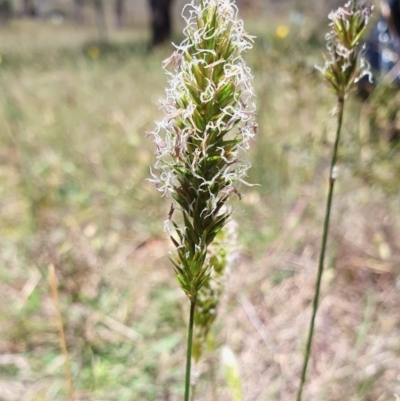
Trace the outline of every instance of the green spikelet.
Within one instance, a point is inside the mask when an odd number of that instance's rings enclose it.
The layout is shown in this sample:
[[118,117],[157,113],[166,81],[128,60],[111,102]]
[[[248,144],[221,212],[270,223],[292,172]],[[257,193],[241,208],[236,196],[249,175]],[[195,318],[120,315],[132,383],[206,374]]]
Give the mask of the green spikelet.
[[217,317],[218,307],[224,291],[224,287],[228,268],[228,261],[229,243],[227,230],[224,229],[219,232],[210,248],[210,264],[212,268],[211,272],[198,294],[194,321],[195,323],[193,345],[193,356],[196,362],[200,360],[207,345],[212,343],[211,339],[209,336],[211,327]]

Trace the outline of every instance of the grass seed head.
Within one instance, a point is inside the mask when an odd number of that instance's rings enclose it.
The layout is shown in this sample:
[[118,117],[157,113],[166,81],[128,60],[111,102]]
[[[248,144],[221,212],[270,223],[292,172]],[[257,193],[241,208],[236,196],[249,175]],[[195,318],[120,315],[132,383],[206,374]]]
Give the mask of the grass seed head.
[[325,57],[326,62],[324,68],[319,68],[327,81],[331,88],[340,99],[344,99],[357,81],[365,75],[371,75],[368,64],[362,56],[363,47],[359,45],[361,37],[365,30],[372,13],[373,6],[367,6],[364,2],[357,0],[353,0],[346,3],[345,6],[331,12],[329,15],[331,30],[326,36],[328,53]]
[[194,0],[184,8],[183,14],[187,24],[184,30],[185,38],[163,65],[170,80],[162,106],[165,115],[152,133],[157,149],[157,160],[152,180],[158,190],[164,194],[172,196],[183,217],[183,227],[171,220],[165,224],[177,251],[171,258],[181,287],[192,300],[206,281],[211,269],[207,249],[231,215],[231,208],[227,207],[227,201],[231,194],[240,195],[235,185],[239,182],[244,182],[249,165],[243,157],[256,130],[251,71],[242,58],[242,53],[251,48],[253,38],[244,31],[242,21],[237,18],[237,9],[232,0]]

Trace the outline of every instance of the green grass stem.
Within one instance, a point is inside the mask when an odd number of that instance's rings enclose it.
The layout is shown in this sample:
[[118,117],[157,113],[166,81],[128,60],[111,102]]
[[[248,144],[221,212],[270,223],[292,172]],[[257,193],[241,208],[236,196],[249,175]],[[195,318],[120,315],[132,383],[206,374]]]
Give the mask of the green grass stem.
[[190,305],[190,314],[188,330],[187,347],[186,366],[185,389],[185,396],[184,401],[190,401],[191,376],[191,368],[192,350],[193,336],[194,318],[196,303],[196,298],[192,298]]
[[331,161],[329,183],[329,188],[323,231],[321,250],[319,260],[313,303],[313,308],[304,358],[303,366],[301,375],[300,386],[297,394],[296,401],[301,401],[304,385],[306,381],[306,375],[311,349],[314,331],[316,316],[319,302],[320,290],[322,278],[327,241],[329,230],[330,216],[333,196],[334,186],[336,179],[336,174],[335,170],[336,166],[338,150],[344,110],[344,98],[338,98],[338,104],[337,119],[338,117],[336,137]]

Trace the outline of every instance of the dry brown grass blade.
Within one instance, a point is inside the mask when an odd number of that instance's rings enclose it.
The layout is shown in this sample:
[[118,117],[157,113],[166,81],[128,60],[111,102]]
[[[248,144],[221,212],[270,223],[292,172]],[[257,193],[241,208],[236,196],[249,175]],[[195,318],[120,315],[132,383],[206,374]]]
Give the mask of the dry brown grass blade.
[[48,267],[48,275],[49,283],[51,288],[52,296],[54,304],[56,311],[56,320],[59,333],[59,337],[61,350],[64,357],[64,362],[65,376],[68,389],[69,399],[71,401],[76,401],[71,372],[70,368],[69,357],[65,337],[63,326],[62,318],[60,308],[58,292],[54,266],[52,263]]

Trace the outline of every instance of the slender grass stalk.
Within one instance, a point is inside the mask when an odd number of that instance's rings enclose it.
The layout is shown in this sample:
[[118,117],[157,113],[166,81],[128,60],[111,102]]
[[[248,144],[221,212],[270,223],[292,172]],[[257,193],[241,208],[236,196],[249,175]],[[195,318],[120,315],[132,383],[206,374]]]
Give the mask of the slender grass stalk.
[[322,239],[321,250],[319,260],[313,303],[312,317],[311,317],[309,330],[302,370],[300,386],[296,399],[296,401],[300,401],[301,400],[303,388],[306,380],[306,374],[310,355],[313,336],[314,332],[315,322],[319,301],[321,283],[324,265],[324,261],[327,241],[328,237],[331,211],[334,188],[334,186],[336,179],[336,166],[338,150],[344,110],[344,99],[339,99],[338,104],[338,116],[336,136],[335,144],[332,156],[329,181],[329,189],[326,208]]
[[54,304],[56,311],[56,319],[59,335],[60,346],[62,353],[64,357],[64,365],[65,377],[68,389],[69,399],[70,401],[74,401],[76,400],[70,367],[69,356],[66,343],[59,301],[57,282],[56,278],[55,273],[54,265],[50,264],[48,267],[48,275],[49,283],[51,288],[52,296]]
[[186,364],[185,387],[185,396],[184,401],[190,401],[191,376],[192,347],[193,338],[194,320],[195,311],[196,305],[196,299],[193,299],[190,304],[190,313],[188,330],[187,349]]
[[323,68],[319,68],[337,98],[337,106],[336,110],[337,120],[337,126],[335,142],[332,154],[330,169],[329,186],[323,230],[321,247],[316,280],[312,312],[300,380],[300,384],[297,394],[296,401],[301,401],[306,378],[307,369],[311,351],[315,326],[315,322],[319,301],[322,277],[327,243],[334,190],[337,174],[338,151],[343,119],[345,100],[356,82],[363,76],[369,73],[368,67],[361,56],[361,50],[359,46],[359,41],[366,27],[373,8],[357,0],[347,2],[345,6],[329,14],[331,30],[326,36],[327,40],[328,57],[326,57],[326,63]]

